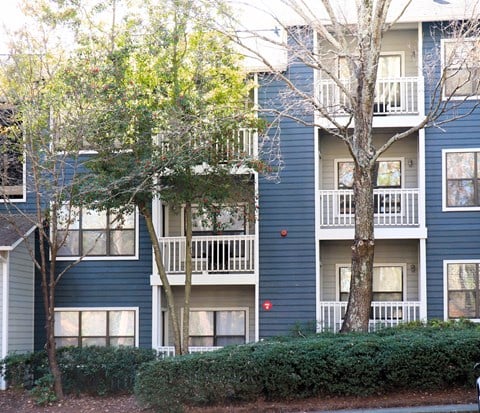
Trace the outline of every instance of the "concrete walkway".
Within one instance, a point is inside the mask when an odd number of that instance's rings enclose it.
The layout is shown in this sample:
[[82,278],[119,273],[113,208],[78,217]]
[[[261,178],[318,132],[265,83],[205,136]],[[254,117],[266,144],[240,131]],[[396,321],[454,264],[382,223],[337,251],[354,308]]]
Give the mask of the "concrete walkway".
[[327,411],[319,411],[313,413],[377,413],[375,412],[382,413],[447,413],[464,412],[477,413],[479,412],[478,408],[476,404],[461,404],[457,405],[448,405],[426,406],[409,407],[399,408],[390,408],[368,409],[345,410]]

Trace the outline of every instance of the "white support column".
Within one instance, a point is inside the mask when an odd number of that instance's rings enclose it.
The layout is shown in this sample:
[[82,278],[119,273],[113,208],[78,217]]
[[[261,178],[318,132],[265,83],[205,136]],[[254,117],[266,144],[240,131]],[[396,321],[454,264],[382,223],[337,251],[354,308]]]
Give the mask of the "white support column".
[[[161,326],[161,294],[160,287],[151,281],[152,295],[152,348],[156,348],[161,345],[160,341],[162,324]],[[162,202],[158,196],[155,196],[152,200],[152,220],[157,236],[160,236],[163,232]],[[152,273],[151,280],[156,276],[158,276],[158,269],[156,265],[153,248],[152,246]]]
[[419,239],[419,288],[420,310],[420,320],[427,320],[427,282],[426,259],[426,238]]

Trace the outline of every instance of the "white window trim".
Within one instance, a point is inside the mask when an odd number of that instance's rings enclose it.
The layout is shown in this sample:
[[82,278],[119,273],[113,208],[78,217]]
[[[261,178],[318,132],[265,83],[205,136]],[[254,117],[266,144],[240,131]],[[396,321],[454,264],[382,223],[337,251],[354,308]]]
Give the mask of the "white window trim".
[[[480,264],[480,259],[456,259],[454,260],[443,260],[443,287],[444,295],[443,293],[444,309],[443,311],[444,315],[444,321],[449,321],[448,312],[448,264]],[[475,322],[480,322],[480,319],[476,318],[468,318],[468,320]]]
[[[402,267],[402,302],[407,301],[407,263],[374,263],[373,267]],[[340,282],[339,276],[340,272],[340,268],[345,267],[351,267],[351,262],[347,264],[335,264],[335,291],[336,301],[340,301]]]
[[[442,75],[445,68],[445,43],[452,43],[462,41],[470,41],[474,42],[476,41],[480,41],[480,37],[469,37],[461,39],[456,38],[442,39],[440,41],[441,73]],[[474,95],[470,96],[466,95],[450,96],[450,97],[445,94],[445,82],[442,87],[442,100],[448,100],[446,99],[453,100],[476,100],[480,99],[480,95]]]
[[[203,308],[193,307],[189,309],[190,312],[195,311],[209,311],[213,312],[222,311],[245,311],[245,343],[249,343],[249,307],[205,307]],[[181,309],[181,330],[183,333],[183,316],[184,306]],[[168,318],[168,312],[167,315]]]
[[447,181],[446,170],[446,153],[471,152],[480,152],[480,148],[466,148],[454,149],[448,148],[450,149],[442,149],[442,211],[445,212],[473,211],[480,211],[480,205],[476,206],[464,207],[451,207],[447,206],[447,194],[446,185]]
[[139,347],[139,307],[55,307],[54,310],[55,312],[59,311],[60,312],[75,311],[79,312],[94,311],[135,311],[135,347]]
[[[135,251],[134,255],[124,256],[112,256],[108,255],[102,256],[90,256],[86,255],[82,257],[83,256],[57,256],[55,261],[74,261],[78,260],[83,261],[99,261],[136,260],[140,259],[139,258],[139,215],[138,209],[136,206],[135,208]],[[50,258],[51,261],[51,255]]]

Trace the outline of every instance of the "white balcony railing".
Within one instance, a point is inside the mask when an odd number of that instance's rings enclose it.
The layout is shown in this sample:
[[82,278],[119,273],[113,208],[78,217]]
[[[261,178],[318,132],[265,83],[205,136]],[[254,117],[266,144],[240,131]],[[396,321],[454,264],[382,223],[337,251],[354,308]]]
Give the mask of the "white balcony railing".
[[[372,302],[371,309],[371,317],[369,325],[370,331],[374,331],[379,328],[392,327],[402,323],[420,320],[420,302],[414,301],[379,301],[377,302]],[[327,331],[338,332],[341,327],[343,318],[346,312],[347,302],[320,302],[320,319],[318,320],[320,331]]]
[[[418,208],[419,190],[415,188],[399,189],[384,189],[374,189],[374,224],[377,226],[419,226]],[[353,196],[353,190],[346,189],[344,190],[323,190],[319,191],[320,197],[320,227],[353,227],[355,220],[355,208]]]
[[[208,149],[210,151],[215,152],[226,159],[242,157],[253,157],[258,155],[258,133],[256,128],[240,128],[232,132],[232,136],[228,139],[222,139],[220,142],[214,139],[205,139],[201,141],[188,141],[184,143],[185,147],[185,150],[194,150],[200,148]],[[166,151],[172,150],[172,142],[161,134],[157,134],[155,138],[158,145]]]
[[[192,238],[192,273],[251,273],[255,272],[254,249],[255,235],[220,235],[218,236],[196,236]],[[185,272],[186,241],[185,237],[164,237],[159,239],[164,265],[167,273],[172,274],[179,274]]]
[[[389,78],[377,79],[374,106],[374,115],[388,115],[392,114],[401,115],[411,115],[418,114],[419,110],[418,92],[423,89],[423,78],[415,77],[401,77],[397,78]],[[331,80],[319,80],[318,93],[319,103],[330,113],[338,115],[345,115],[349,113],[350,104],[348,98],[338,85]],[[343,79],[342,83],[348,91],[352,89],[352,82],[348,79]]]
[[[175,356],[175,347],[173,346],[161,346],[156,348],[158,357],[162,358],[171,357]],[[189,348],[189,352],[190,354],[195,353],[201,353],[213,351],[223,348],[220,346],[190,346]]]

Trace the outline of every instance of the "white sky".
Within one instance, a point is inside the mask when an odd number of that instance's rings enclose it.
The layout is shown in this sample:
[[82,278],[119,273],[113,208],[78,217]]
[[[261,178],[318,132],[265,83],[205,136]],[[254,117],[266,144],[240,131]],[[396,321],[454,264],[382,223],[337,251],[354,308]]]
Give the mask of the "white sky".
[[18,0],[0,0],[0,54],[8,53],[8,50],[5,44],[7,35],[6,34],[6,30],[14,30],[22,26],[23,22],[24,22],[23,17],[18,5]]

